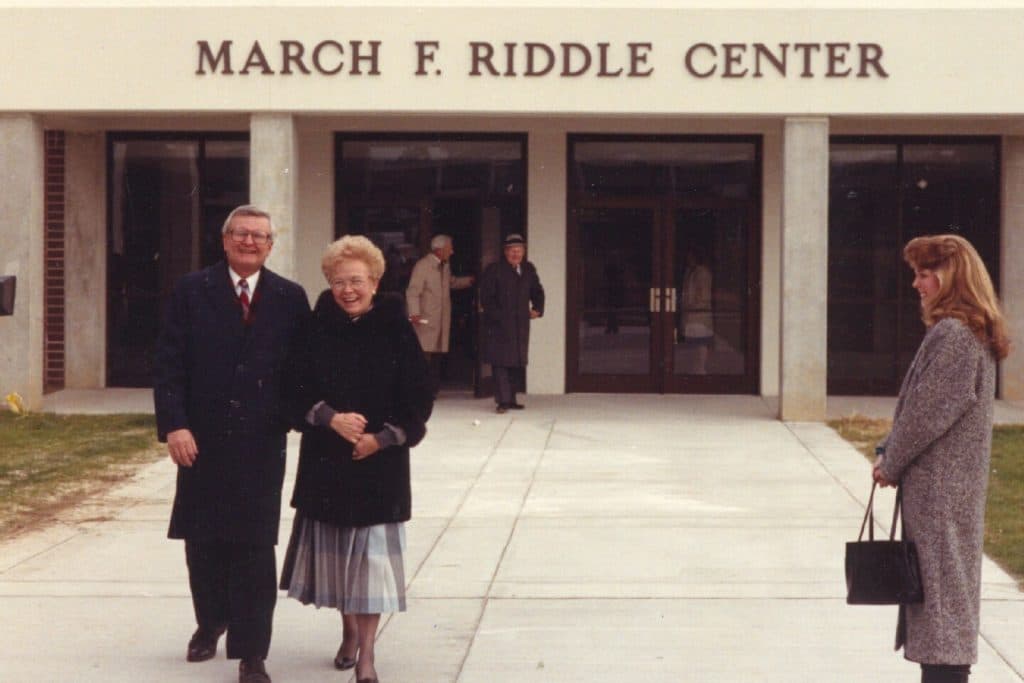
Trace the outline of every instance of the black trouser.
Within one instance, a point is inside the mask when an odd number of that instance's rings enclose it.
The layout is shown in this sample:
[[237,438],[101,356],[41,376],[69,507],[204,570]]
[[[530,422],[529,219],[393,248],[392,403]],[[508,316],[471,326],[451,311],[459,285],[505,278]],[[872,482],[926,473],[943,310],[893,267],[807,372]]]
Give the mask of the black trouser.
[[922,674],[921,683],[967,683],[970,672],[970,665],[939,665],[921,664]]
[[273,613],[277,598],[275,549],[273,545],[255,545],[218,540],[195,541],[186,539],[185,550],[194,609],[198,626],[211,631],[227,626],[226,650],[228,659],[266,658],[271,640]]
[[495,389],[495,400],[498,405],[510,406],[515,403],[515,393],[518,383],[518,377],[513,378],[513,374],[518,375],[518,368],[494,365],[492,367]]
[[436,398],[440,390],[442,378],[442,369],[443,353],[430,352],[424,354],[426,358],[430,377],[431,389],[434,397]]

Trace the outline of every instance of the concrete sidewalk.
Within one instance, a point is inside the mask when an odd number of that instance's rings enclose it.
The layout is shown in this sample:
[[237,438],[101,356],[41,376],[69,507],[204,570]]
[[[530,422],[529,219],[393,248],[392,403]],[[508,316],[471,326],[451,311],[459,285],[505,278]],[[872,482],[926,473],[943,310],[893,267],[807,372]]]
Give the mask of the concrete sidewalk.
[[[896,608],[849,607],[844,603],[843,547],[857,532],[870,486],[867,462],[824,425],[778,423],[770,403],[757,397],[575,395],[528,398],[528,410],[498,417],[488,400],[446,397],[438,403],[426,441],[413,452],[414,519],[408,526],[409,611],[382,621],[377,667],[383,683],[517,683],[529,681],[781,682],[917,682],[920,670],[892,651]],[[205,681],[225,683],[237,680],[236,665],[222,656],[203,664],[185,664],[184,650],[193,625],[181,543],[164,538],[175,473],[167,461],[144,468],[133,482],[76,511],[64,523],[0,546],[0,681]],[[275,681],[353,681],[330,666],[341,635],[338,613],[304,606],[281,596],[268,668]],[[971,683],[1024,682],[1024,595],[1004,572],[985,560],[980,658]],[[286,495],[290,495],[297,443],[292,439]],[[292,512],[286,509],[281,542],[286,540]]]

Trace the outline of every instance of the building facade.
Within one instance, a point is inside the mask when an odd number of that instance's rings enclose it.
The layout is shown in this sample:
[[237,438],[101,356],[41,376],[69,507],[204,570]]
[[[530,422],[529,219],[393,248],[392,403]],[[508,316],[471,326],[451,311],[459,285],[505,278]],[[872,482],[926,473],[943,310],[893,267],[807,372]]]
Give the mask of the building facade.
[[[530,392],[745,393],[778,396],[782,419],[821,419],[827,394],[893,394],[923,333],[901,246],[914,235],[956,231],[975,243],[995,279],[1016,339],[1024,329],[1024,196],[1024,48],[1015,37],[1024,9],[921,9],[917,4],[885,9],[794,9],[762,3],[711,10],[696,3],[639,3],[635,6],[514,3],[455,7],[426,1],[405,7],[213,2],[183,8],[155,1],[120,7],[0,2],[0,275],[18,276],[15,315],[0,319],[0,391],[18,390],[32,405],[59,388],[146,386],[162,303],[177,276],[218,259],[220,225],[229,208],[250,201],[272,212],[278,233],[268,266],[302,283],[313,298],[324,286],[318,263],[323,246],[343,233],[368,234],[389,260],[383,288],[401,291],[411,265],[438,232],[455,236],[455,274],[476,274],[499,256],[503,235],[523,232],[548,294],[546,315],[534,323],[527,383]],[[449,386],[486,392],[489,372],[478,362],[476,301],[472,290],[454,293],[452,344],[446,375]],[[1024,359],[1017,353],[1002,363],[999,392],[1004,399],[1024,399]]]

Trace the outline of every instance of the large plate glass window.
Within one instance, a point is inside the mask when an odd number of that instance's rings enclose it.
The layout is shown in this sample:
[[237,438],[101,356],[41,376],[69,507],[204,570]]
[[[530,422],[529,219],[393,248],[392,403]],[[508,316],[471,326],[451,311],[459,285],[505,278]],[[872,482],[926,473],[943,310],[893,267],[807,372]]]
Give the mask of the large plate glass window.
[[249,173],[249,143],[247,134],[154,134],[132,133],[108,135],[108,222],[107,385],[115,387],[144,387],[152,385],[152,356],[164,304],[176,280],[184,274],[223,259],[220,228],[229,210],[248,201]]
[[902,246],[914,236],[956,232],[970,241],[976,248],[998,284],[999,182],[999,142],[993,138],[859,138],[837,137],[832,140],[830,158],[828,316],[828,392],[835,394],[895,394],[924,334],[917,293],[911,288],[912,273],[902,259]]
[[[365,234],[384,251],[387,266],[380,290],[404,293],[414,262],[429,251],[430,239],[436,234],[448,234],[454,239],[455,251],[450,263],[454,276],[479,276],[485,266],[501,257],[501,241],[506,234],[517,232],[525,235],[525,136],[498,134],[338,134],[336,138],[336,235]],[[449,352],[442,361],[442,387],[447,390],[472,389],[479,395],[490,391],[489,368],[478,361],[479,320],[476,311],[476,286],[452,292],[452,323]]]

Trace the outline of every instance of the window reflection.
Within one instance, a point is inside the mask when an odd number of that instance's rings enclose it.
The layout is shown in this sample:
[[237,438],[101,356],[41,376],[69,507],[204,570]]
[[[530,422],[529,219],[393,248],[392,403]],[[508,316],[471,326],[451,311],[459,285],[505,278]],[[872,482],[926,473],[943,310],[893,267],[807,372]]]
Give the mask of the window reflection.
[[151,361],[163,305],[178,277],[222,259],[221,226],[230,209],[248,202],[249,142],[243,136],[169,135],[126,134],[111,136],[110,151],[108,269],[108,379],[108,386],[150,386],[152,379]]
[[638,391],[694,391],[745,390],[754,385],[750,301],[757,284],[748,280],[759,184],[758,143],[748,139],[616,139],[582,136],[570,144],[570,188],[578,264],[582,311],[574,319],[577,329],[574,388],[606,390],[601,377],[616,378],[616,384]]
[[609,208],[581,209],[578,217],[583,259],[583,310],[580,318],[578,371],[584,374],[648,375],[651,367],[651,335],[650,290],[653,281],[652,260],[655,212],[651,209]]
[[849,140],[838,138],[830,147],[828,344],[828,383],[830,393],[896,393],[924,333],[919,310],[919,299],[909,286],[912,279],[901,255],[902,246],[914,236],[953,232],[970,240],[993,273],[997,272],[998,200],[998,154],[996,141],[922,140]]

